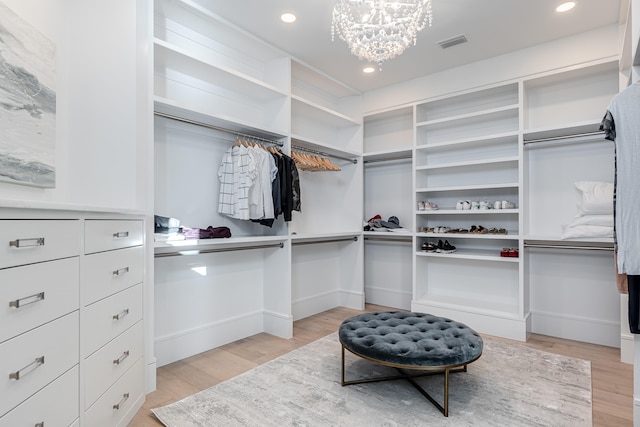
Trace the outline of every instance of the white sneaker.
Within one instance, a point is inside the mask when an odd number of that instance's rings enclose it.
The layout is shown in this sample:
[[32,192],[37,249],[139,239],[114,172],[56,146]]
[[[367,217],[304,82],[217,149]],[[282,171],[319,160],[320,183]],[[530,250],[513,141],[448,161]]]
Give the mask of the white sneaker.
[[463,210],[463,201],[458,201],[456,204],[456,210]]
[[463,210],[470,210],[471,208],[471,203],[468,201],[464,201],[463,204]]
[[418,204],[418,210],[420,211],[424,211],[425,209],[425,202],[423,201],[419,201]]

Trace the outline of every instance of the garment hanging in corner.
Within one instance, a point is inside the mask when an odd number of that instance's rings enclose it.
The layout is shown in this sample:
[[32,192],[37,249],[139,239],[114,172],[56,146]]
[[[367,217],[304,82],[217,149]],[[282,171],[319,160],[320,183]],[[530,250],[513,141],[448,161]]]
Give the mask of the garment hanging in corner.
[[614,235],[617,258],[617,273],[627,274],[629,301],[629,326],[632,333],[636,334],[640,333],[640,212],[637,208],[637,203],[640,198],[640,187],[638,183],[640,179],[640,118],[640,82],[635,82],[617,95],[611,100],[601,124],[600,129],[605,132],[605,138],[614,142],[615,147],[614,210]]

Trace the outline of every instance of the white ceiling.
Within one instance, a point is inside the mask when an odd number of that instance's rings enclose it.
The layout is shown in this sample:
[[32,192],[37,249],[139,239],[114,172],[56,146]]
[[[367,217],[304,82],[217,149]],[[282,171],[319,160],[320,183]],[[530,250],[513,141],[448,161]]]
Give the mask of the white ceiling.
[[[303,62],[327,74],[359,91],[363,92],[491,57],[619,22],[621,4],[626,4],[626,0],[575,0],[577,5],[570,13],[557,14],[554,9],[563,0],[432,0],[433,24],[419,34],[417,45],[409,48],[400,56],[385,63],[382,70],[370,75],[363,74],[362,69],[366,63],[351,55],[345,43],[341,39],[331,40],[331,17],[334,0],[201,0],[199,1],[224,18],[289,53]],[[440,48],[437,42],[465,33],[469,42],[446,49]],[[286,11],[296,13],[298,20],[292,24],[281,23],[279,16]]]

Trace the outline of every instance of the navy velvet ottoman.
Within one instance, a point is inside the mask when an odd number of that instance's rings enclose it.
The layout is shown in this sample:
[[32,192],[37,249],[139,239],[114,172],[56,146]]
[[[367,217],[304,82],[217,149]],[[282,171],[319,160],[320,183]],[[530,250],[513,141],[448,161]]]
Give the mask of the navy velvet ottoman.
[[[339,328],[339,339],[342,345],[342,364],[341,385],[346,385],[387,380],[406,379],[446,416],[448,416],[449,374],[456,372],[466,372],[468,364],[476,360],[482,355],[483,341],[479,334],[464,324],[445,318],[423,313],[392,311],[367,313],[352,317],[344,321]],[[345,349],[360,357],[379,364],[397,368],[400,375],[375,378],[370,378],[345,381]],[[442,406],[416,382],[414,378],[434,374],[444,374],[444,401]]]

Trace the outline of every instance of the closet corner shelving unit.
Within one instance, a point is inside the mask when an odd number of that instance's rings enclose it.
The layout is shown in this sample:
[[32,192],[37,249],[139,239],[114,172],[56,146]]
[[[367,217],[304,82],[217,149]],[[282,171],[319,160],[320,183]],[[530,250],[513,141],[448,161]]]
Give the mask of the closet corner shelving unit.
[[[362,199],[362,128],[360,94],[295,60],[286,54],[216,15],[199,0],[156,0],[154,26],[155,190],[154,213],[179,219],[185,227],[229,226],[233,238],[155,243],[155,347],[159,366],[259,332],[267,332],[287,339],[292,336],[294,320],[340,305],[363,309],[362,272],[361,206],[358,201]],[[217,212],[219,182],[217,171],[224,154],[236,137],[278,144],[286,155],[293,149],[334,158],[341,172],[299,172],[302,212],[294,211],[290,223],[279,217],[271,228],[247,221],[233,220]]]
[[338,172],[311,172],[300,170],[301,212],[294,212],[290,228],[292,247],[292,260],[291,265],[293,318],[297,320],[336,306],[343,306],[360,309],[364,308],[363,276],[362,208],[359,202],[362,198],[362,128],[360,94],[327,76],[292,59],[291,82],[291,149],[329,157],[342,170]]
[[[421,101],[383,111],[369,113],[364,117],[365,216],[371,216],[390,206],[410,219],[410,238],[392,248],[378,233],[365,233],[365,239],[376,234],[376,242],[367,243],[365,253],[365,286],[367,301],[433,313],[472,324],[478,331],[524,341],[529,331],[607,345],[619,346],[618,294],[612,284],[611,238],[561,239],[562,227],[576,216],[576,181],[611,181],[613,174],[612,144],[605,142],[598,128],[609,101],[617,92],[618,58],[607,58]],[[516,206],[512,209],[458,210],[456,204],[463,201],[510,201]],[[472,225],[506,230],[507,234],[445,233],[422,232],[423,227],[471,230]],[[422,243],[448,240],[458,251],[449,254],[421,252]],[[440,209],[420,211],[417,207],[419,201],[434,201]],[[501,248],[518,249],[519,257],[500,257]],[[380,270],[393,264],[401,265],[386,276]],[[408,269],[414,271],[411,278],[402,275]]]
[[414,244],[414,221],[412,172],[414,128],[413,124],[414,108],[412,104],[368,114],[364,118],[364,152],[363,156],[364,168],[364,220],[379,214],[385,221],[391,216],[399,217],[400,225],[407,231],[403,233],[379,231],[364,232],[365,246],[365,261],[364,286],[367,302],[407,310],[411,308],[412,290],[412,256]]

